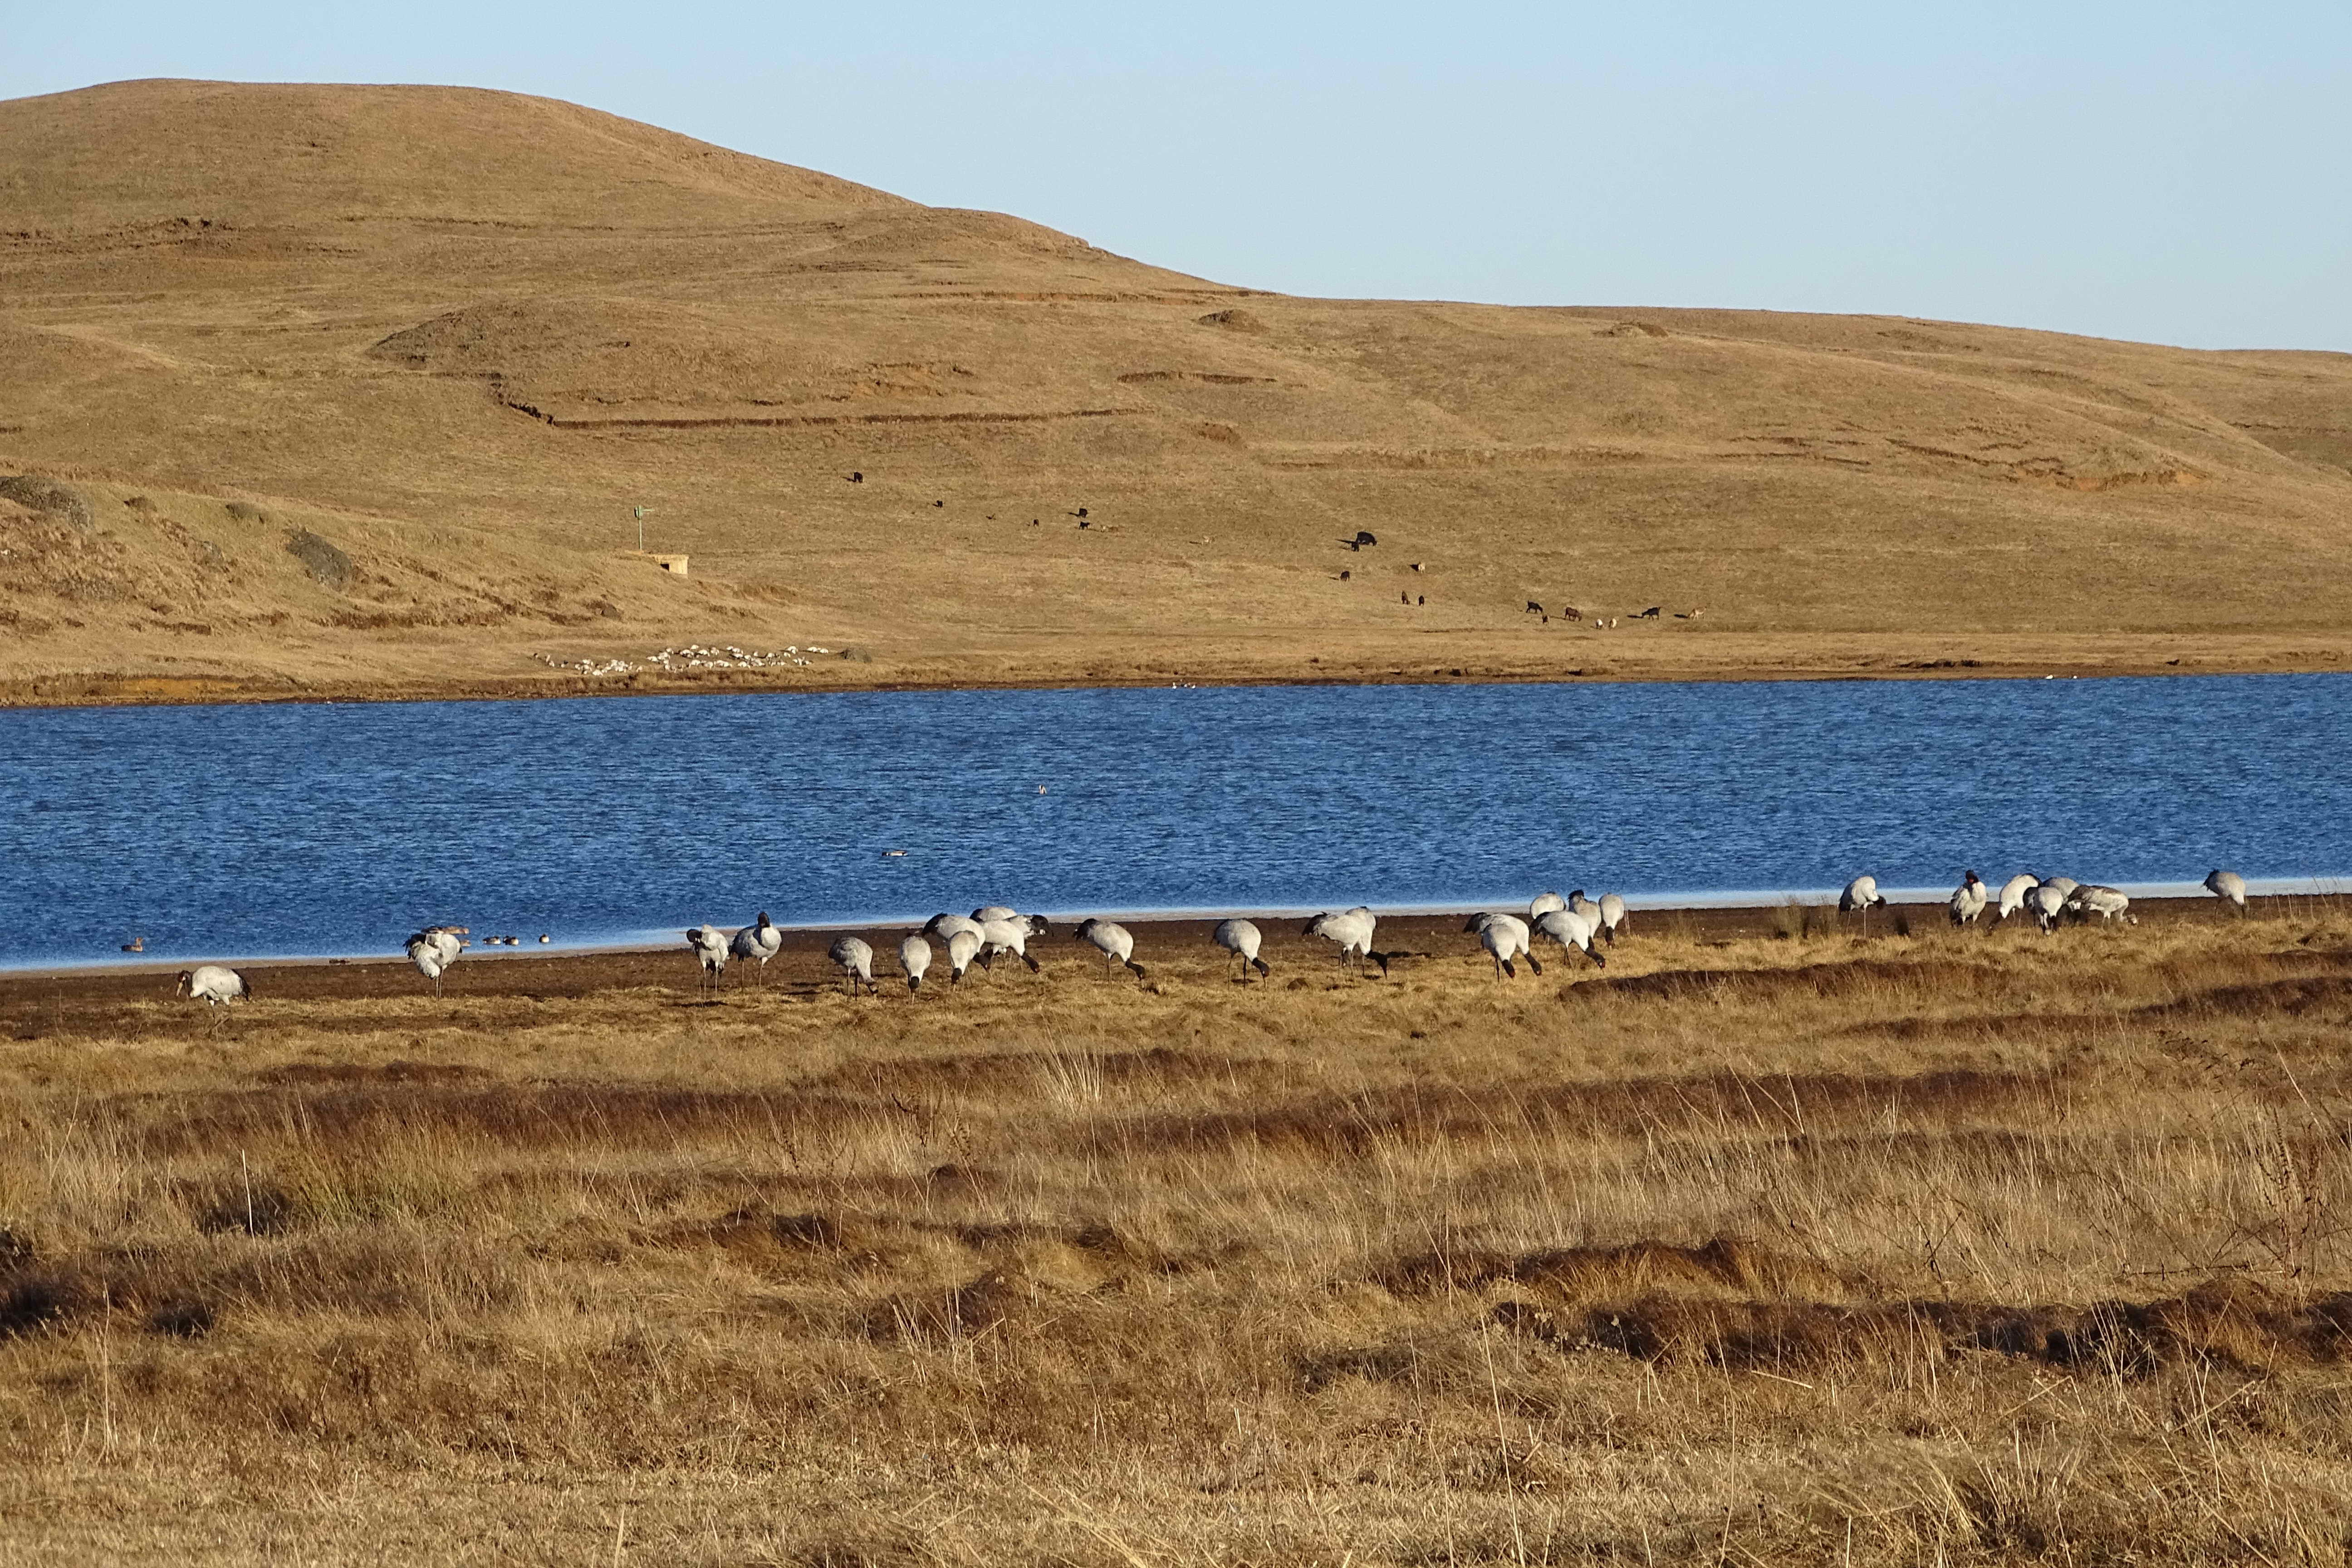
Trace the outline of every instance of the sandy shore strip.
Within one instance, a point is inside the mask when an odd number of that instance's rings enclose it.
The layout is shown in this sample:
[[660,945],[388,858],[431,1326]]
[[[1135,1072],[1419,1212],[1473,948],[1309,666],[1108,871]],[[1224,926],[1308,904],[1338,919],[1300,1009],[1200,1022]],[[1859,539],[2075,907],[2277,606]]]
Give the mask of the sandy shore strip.
[[[697,962],[681,940],[667,943],[556,950],[469,948],[444,984],[451,994],[559,997],[644,987],[693,991],[700,981]],[[1727,906],[1691,904],[1632,910],[1622,941],[1635,942],[1653,932],[1705,943],[1866,934],[1861,916],[1840,916],[1832,905],[1778,903]],[[123,1003],[171,995],[173,977],[198,959],[0,972],[0,1018],[79,1003]],[[226,961],[247,974],[257,998],[322,1001],[409,994],[425,984],[404,955]],[[727,984],[808,992],[839,981],[825,954],[834,938],[845,932],[865,936],[876,949],[875,975],[889,989],[898,988],[896,942],[915,922],[785,928],[779,955],[764,967],[731,963]],[[2131,910],[2148,926],[2244,919],[2315,919],[2352,910],[2352,894],[2254,897],[2244,918],[2210,896],[2135,899]],[[1419,962],[1477,954],[1478,940],[1461,929],[1471,910],[1381,916],[1375,946],[1394,957],[1393,973],[1404,978]],[[1134,937],[1136,959],[1149,966],[1155,952],[1211,953],[1210,934],[1219,916],[1122,920]],[[1277,970],[1318,973],[1337,964],[1331,943],[1302,935],[1303,918],[1259,917],[1265,957]],[[1941,904],[1897,903],[1872,912],[1867,937],[1892,940],[1949,930]],[[1076,922],[1057,921],[1031,951],[1050,971],[1087,972],[1100,960],[1070,937]],[[1572,979],[1592,969],[1580,955],[1561,957],[1547,944],[1538,952],[1548,971]],[[968,977],[966,984],[1001,983],[1020,965],[1008,956],[994,976]],[[945,977],[944,943],[934,942],[934,987]],[[1978,923],[1989,932],[1995,926],[1989,911]]]

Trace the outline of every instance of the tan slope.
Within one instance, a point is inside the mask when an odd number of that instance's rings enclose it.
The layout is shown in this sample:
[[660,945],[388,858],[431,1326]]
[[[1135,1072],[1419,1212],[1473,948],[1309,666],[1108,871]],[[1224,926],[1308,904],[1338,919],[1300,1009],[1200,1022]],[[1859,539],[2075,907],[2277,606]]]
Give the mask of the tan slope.
[[[1321,300],[1272,297],[1158,269],[1013,217],[924,206],[560,103],[473,90],[139,82],[0,104],[0,463],[85,491],[85,524],[27,512],[5,527],[42,568],[0,574],[0,679],[19,694],[99,693],[169,676],[194,689],[494,690],[588,660],[588,687],[667,682],[644,656],[680,642],[858,648],[857,660],[742,672],[753,683],[1603,672],[1675,674],[1963,668],[2336,667],[2352,658],[2352,355],[2210,353],[1889,318]],[[264,512],[226,573],[191,572],[163,522],[215,543],[232,500]],[[353,563],[342,582],[321,582],[288,548],[298,531],[329,541]],[[650,547],[692,557],[683,584],[629,556],[641,505]]]

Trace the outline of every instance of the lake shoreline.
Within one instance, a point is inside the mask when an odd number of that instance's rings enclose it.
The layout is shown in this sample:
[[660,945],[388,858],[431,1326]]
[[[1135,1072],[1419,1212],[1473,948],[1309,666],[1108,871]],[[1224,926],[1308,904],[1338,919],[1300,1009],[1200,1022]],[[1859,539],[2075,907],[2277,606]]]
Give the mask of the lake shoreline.
[[1487,648],[1477,654],[1378,647],[1330,657],[1213,651],[1196,658],[1134,658],[1114,649],[1097,658],[997,650],[970,658],[821,658],[804,666],[592,676],[559,670],[506,677],[415,675],[345,679],[257,674],[67,673],[0,677],[0,710],[99,707],[520,701],[601,697],[1302,687],[1740,683],[2117,679],[2169,676],[2340,674],[2352,671],[2352,644],[2311,647],[2329,637],[2269,637],[2186,642],[2179,637],[2037,639],[2023,647],[1969,638],[1806,638],[1788,634],[1703,634],[1713,647],[1696,649],[1676,632],[1617,633],[1570,656]]
[[[333,957],[187,958],[0,970],[0,1005],[33,995],[109,1000],[170,989],[158,984],[199,963],[225,963],[253,978],[257,994],[320,999],[403,990],[422,983],[404,956],[377,953]],[[1833,895],[1828,903],[1683,904],[1631,910],[1622,941],[1632,943],[1654,931],[1705,942],[1841,938],[1899,940],[1952,931],[1941,902],[1895,902],[1864,919],[1836,912]],[[452,987],[474,976],[494,976],[467,989],[506,994],[570,994],[640,985],[694,985],[698,966],[681,936],[677,942],[567,947],[470,948],[450,972]],[[877,979],[897,976],[896,942],[916,921],[778,927],[783,940],[772,973],[834,976],[825,951],[838,935],[858,935],[874,946]],[[1461,928],[1475,908],[1381,916],[1374,946],[1414,959],[1477,953],[1478,941]],[[1219,915],[1122,919],[1147,966],[1154,949],[1205,947]],[[2241,919],[2214,897],[2201,895],[2133,899],[2132,910],[2148,926]],[[2302,919],[2352,912],[2352,893],[2263,895],[2249,899],[2248,920]],[[1255,916],[1271,952],[1318,954],[1337,964],[1328,942],[1302,937],[1303,916]],[[1097,955],[1071,939],[1076,921],[1056,919],[1032,953],[1059,968],[1074,959],[1094,966]],[[2001,928],[1988,910],[1971,934],[1991,935]],[[1591,969],[1582,957],[1565,956],[1570,977]],[[934,963],[945,972],[945,942],[933,940]],[[2039,936],[2021,914],[2006,925]],[[1559,952],[1547,944],[1537,955],[1549,968]],[[2070,925],[2053,936],[2062,939],[2078,931]]]

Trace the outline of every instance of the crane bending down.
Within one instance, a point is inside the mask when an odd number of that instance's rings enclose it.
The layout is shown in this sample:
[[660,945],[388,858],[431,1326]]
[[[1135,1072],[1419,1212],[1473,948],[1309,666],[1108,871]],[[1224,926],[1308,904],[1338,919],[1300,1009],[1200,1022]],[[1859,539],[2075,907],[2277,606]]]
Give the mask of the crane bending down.
[[2210,871],[2202,885],[2210,892],[2235,908],[2242,916],[2247,912],[2247,889],[2244,878],[2233,871],[2218,868]]
[[932,952],[929,942],[919,933],[906,936],[898,945],[898,958],[910,993],[918,991],[931,962]]
[[957,930],[946,939],[946,946],[950,970],[950,984],[958,984],[969,965],[982,947],[982,938],[977,927],[967,927]]
[[763,973],[765,964],[781,950],[782,931],[772,924],[767,912],[763,910],[758,914],[756,924],[740,930],[734,933],[729,944],[731,956],[747,962],[755,961],[760,967],[754,973]]
[[1841,893],[1838,908],[1841,912],[1853,912],[1858,910],[1862,913],[1864,937],[1868,935],[1870,910],[1874,907],[1883,907],[1887,901],[1880,892],[1874,875],[1863,875],[1853,879]]
[[1974,868],[1965,871],[1964,880],[1951,896],[1948,906],[1948,917],[1954,926],[1964,926],[1976,921],[1987,906],[1988,899],[1985,886]]
[[2040,881],[2039,876],[2029,873],[2020,873],[2006,880],[2000,892],[1995,919],[1997,922],[2004,922],[2011,916],[2024,910],[2028,894]]
[[2128,925],[2137,925],[2137,917],[2129,913],[2129,898],[2115,888],[2100,885],[2079,885],[2065,897],[2064,908],[2084,921],[2095,914],[2105,923],[2111,923],[2119,919]]
[[856,994],[858,982],[863,981],[870,993],[879,994],[872,977],[873,949],[864,940],[852,936],[841,936],[833,942],[827,952],[831,962],[843,971],[850,994]]
[[1248,984],[1250,970],[1255,968],[1261,978],[1270,975],[1270,968],[1259,956],[1262,941],[1261,933],[1254,922],[1241,919],[1229,919],[1218,923],[1212,934],[1212,942],[1242,961],[1241,984]]
[[983,970],[992,970],[994,957],[1008,951],[1015,954],[1033,973],[1041,971],[1040,963],[1025,952],[1026,940],[1044,932],[1047,924],[1041,916],[1014,917],[992,919],[981,922],[978,934],[981,942],[980,957]]
[[409,937],[404,946],[407,955],[421,973],[433,982],[436,997],[442,994],[442,977],[447,968],[457,961],[464,950],[463,928],[444,925],[425,928]]
[[251,986],[242,973],[223,965],[206,964],[178,973],[175,994],[203,1001],[211,1005],[222,1005],[250,998],[253,994]]
[[729,942],[726,935],[711,925],[706,923],[684,932],[687,943],[698,958],[702,973],[702,985],[707,988],[715,986],[723,976],[723,972],[729,958]]
[[1592,943],[1596,927],[1590,918],[1573,910],[1564,909],[1547,912],[1534,922],[1534,933],[1553,941],[1565,948],[1580,952],[1597,967],[1606,968],[1606,960]]
[[1147,975],[1145,968],[1132,960],[1133,938],[1124,927],[1114,922],[1090,918],[1081,922],[1074,932],[1074,940],[1087,943],[1103,954],[1107,968],[1115,960],[1134,974],[1139,982]]
[[2035,920],[2041,930],[2046,934],[2053,931],[2065,906],[2067,895],[2053,881],[2042,881],[2027,889],[2024,895],[2023,907]]
[[1512,959],[1524,955],[1530,969],[1538,976],[1543,973],[1528,944],[1528,926],[1517,916],[1498,911],[1474,915],[1465,922],[1465,931],[1478,932],[1482,946],[1495,961],[1496,978],[1517,977]]
[[1388,970],[1388,956],[1373,952],[1370,947],[1378,920],[1367,907],[1358,906],[1339,913],[1322,912],[1307,923],[1301,934],[1321,937],[1339,945],[1341,965],[1355,968],[1367,957],[1379,964],[1384,975]]

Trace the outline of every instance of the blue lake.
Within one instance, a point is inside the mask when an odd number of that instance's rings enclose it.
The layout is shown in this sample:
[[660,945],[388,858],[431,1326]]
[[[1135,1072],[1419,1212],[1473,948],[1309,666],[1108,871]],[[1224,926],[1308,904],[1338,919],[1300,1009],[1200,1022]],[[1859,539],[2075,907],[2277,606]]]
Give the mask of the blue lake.
[[1890,887],[1949,888],[1971,866],[1996,882],[2020,868],[2126,885],[2193,881],[2220,863],[2256,879],[2334,879],[2352,871],[2345,826],[2352,805],[2352,675],[2080,680],[1248,688],[784,695],[414,704],[0,710],[0,965],[106,962],[133,935],[156,957],[395,952],[408,931],[441,920],[571,944],[620,941],[770,911],[781,924],[898,919],[994,901],[1047,912],[1467,905],[1576,887],[1651,897],[1830,889],[1864,869]]

